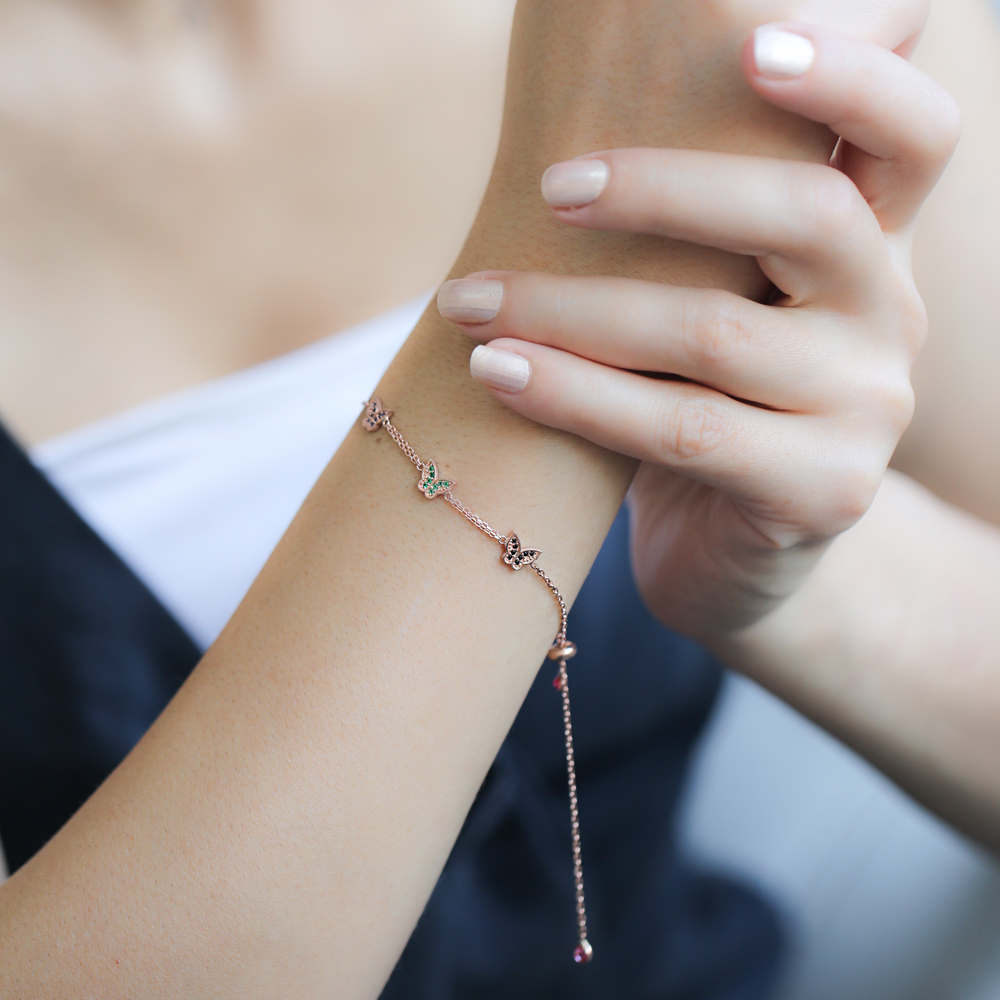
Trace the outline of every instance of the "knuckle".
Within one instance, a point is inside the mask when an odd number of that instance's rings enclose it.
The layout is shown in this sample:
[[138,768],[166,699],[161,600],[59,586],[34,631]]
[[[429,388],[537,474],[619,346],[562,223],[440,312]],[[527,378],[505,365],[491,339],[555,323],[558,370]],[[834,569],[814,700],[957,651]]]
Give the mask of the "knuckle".
[[897,293],[893,298],[894,314],[897,318],[900,337],[911,361],[923,350],[928,336],[929,324],[927,309],[923,299],[911,278],[902,283]]
[[827,529],[830,534],[838,534],[858,522],[869,510],[881,485],[884,473],[884,465],[873,458],[861,458],[845,469],[839,470],[836,476],[836,484],[830,492],[826,513]]
[[927,119],[931,124],[925,136],[920,153],[933,164],[940,167],[950,159],[957,146],[962,134],[962,116],[958,104],[947,91],[939,89],[937,106]]
[[825,247],[842,245],[851,241],[862,227],[869,211],[868,205],[854,183],[844,174],[832,168],[821,168],[823,172],[819,178],[813,171],[799,173],[793,193],[793,203],[805,225],[805,237],[808,243]]
[[911,423],[915,407],[915,394],[909,379],[902,373],[887,381],[882,390],[880,403],[890,431],[897,441]]
[[716,452],[727,438],[729,431],[728,422],[722,408],[714,401],[704,395],[681,393],[678,398],[664,404],[663,409],[656,424],[659,428],[658,452],[664,462],[678,461],[687,462],[705,458]]
[[694,296],[682,322],[683,351],[702,370],[725,369],[739,360],[745,353],[750,337],[743,312],[738,303],[732,297],[716,292],[705,292]]
[[914,289],[912,295],[908,296],[907,302],[904,307],[903,318],[903,333],[905,343],[912,357],[916,357],[923,349],[926,343],[929,331],[929,321],[926,307],[922,298]]

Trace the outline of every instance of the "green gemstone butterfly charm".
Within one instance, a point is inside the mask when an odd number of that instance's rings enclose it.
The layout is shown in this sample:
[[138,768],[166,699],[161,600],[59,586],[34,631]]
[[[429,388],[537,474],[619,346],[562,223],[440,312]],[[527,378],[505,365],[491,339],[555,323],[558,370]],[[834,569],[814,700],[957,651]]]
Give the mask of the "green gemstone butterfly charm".
[[426,463],[420,480],[417,485],[419,489],[429,500],[439,495],[445,494],[456,485],[454,481],[437,478],[435,463],[431,460]]
[[507,537],[503,562],[516,571],[528,566],[533,566],[541,554],[540,550],[522,548],[519,538],[515,533],[511,532]]

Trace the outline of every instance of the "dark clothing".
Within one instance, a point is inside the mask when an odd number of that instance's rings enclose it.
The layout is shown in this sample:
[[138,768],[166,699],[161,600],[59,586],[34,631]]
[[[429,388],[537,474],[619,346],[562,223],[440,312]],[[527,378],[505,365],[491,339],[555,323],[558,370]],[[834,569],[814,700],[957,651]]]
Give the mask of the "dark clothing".
[[201,652],[174,619],[122,561],[79,516],[0,427],[0,835],[10,870],[16,870],[50,839],[134,746],[197,663]]
[[[619,517],[571,614],[569,634],[581,651],[570,664],[585,872],[594,963],[574,966],[575,922],[560,698],[551,683],[555,668],[546,662],[486,779],[433,896],[384,994],[384,1000],[590,999],[759,1000],[767,995],[780,951],[780,930],[770,910],[745,887],[693,870],[677,853],[672,820],[688,758],[717,693],[721,671],[699,647],[664,630],[645,610],[631,580],[627,548],[627,518]],[[133,746],[196,664],[200,652],[168,612],[0,430],[0,832],[11,868],[19,867],[49,839]]]

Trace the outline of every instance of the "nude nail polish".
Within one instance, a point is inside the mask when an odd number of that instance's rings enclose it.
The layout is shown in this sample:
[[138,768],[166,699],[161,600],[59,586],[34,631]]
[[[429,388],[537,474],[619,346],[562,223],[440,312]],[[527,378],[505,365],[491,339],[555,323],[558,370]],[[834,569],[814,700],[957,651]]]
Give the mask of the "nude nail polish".
[[473,352],[470,359],[470,373],[473,378],[491,387],[505,391],[515,393],[522,391],[528,384],[531,374],[531,365],[525,357],[508,350],[479,345]]
[[541,184],[542,196],[551,208],[580,208],[590,204],[602,194],[608,183],[610,175],[609,167],[604,161],[595,159],[581,159],[562,162],[549,167],[544,173]]
[[440,287],[437,298],[437,305],[439,312],[443,317],[456,323],[479,324],[491,321],[498,315],[503,302],[504,290],[502,282],[498,280],[473,278],[447,281]]
[[815,48],[810,40],[801,35],[781,29],[769,27],[757,28],[754,37],[754,60],[757,71],[766,79],[777,80],[793,79],[804,75],[812,66],[815,60]]

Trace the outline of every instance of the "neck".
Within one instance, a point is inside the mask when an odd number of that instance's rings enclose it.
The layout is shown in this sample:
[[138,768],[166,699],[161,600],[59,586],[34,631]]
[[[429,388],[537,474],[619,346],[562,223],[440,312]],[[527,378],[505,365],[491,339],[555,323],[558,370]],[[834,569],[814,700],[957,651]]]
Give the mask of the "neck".
[[0,411],[28,443],[167,392],[244,367],[343,328],[434,286],[455,258],[485,185],[498,135],[511,0],[489,0],[471,10],[453,0],[436,0],[415,12],[398,0],[363,6],[298,0],[277,4],[171,3],[79,5],[23,0],[0,14],[0,143],[0,306]]

